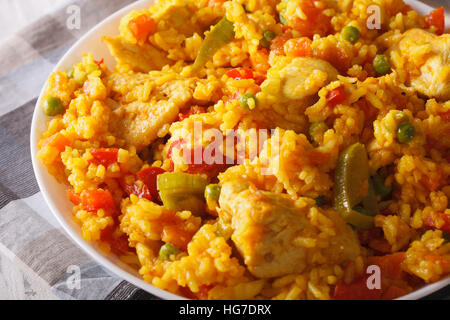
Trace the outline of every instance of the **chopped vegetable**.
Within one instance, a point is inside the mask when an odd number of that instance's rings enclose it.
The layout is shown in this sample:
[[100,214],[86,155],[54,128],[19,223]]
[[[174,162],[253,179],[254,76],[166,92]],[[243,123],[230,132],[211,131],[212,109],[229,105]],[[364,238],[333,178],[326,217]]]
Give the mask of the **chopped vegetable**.
[[98,149],[92,149],[90,152],[93,157],[92,161],[90,162],[100,165],[100,164],[106,167],[116,162],[117,162],[118,154],[118,149],[114,148],[102,148]]
[[255,108],[257,104],[257,99],[255,95],[250,93],[246,93],[241,96],[240,101],[241,106],[243,107],[251,110]]
[[45,101],[43,106],[43,110],[46,115],[49,116],[54,116],[62,114],[65,110],[62,102],[59,98],[53,97],[48,97]]
[[137,17],[129,22],[128,26],[131,32],[136,39],[140,41],[145,41],[149,35],[154,33],[156,30],[156,25],[154,20],[149,16],[144,14]]
[[94,212],[100,209],[110,210],[114,210],[116,209],[111,193],[107,190],[103,190],[100,189],[96,190],[82,190],[81,194],[77,194],[72,190],[68,190],[67,192],[69,199],[73,204],[77,205],[81,205],[86,211]]
[[373,67],[378,76],[381,76],[387,74],[391,69],[391,65],[387,56],[383,54],[378,54],[380,55],[376,55],[373,61]]
[[170,260],[172,256],[177,255],[175,254],[179,253],[179,249],[174,246],[170,243],[167,243],[160,247],[159,255],[160,259],[165,260]]
[[206,187],[204,197],[205,197],[208,210],[211,214],[216,215],[216,208],[218,207],[218,203],[220,196],[221,189],[220,185],[216,184],[211,184]]
[[428,28],[432,26],[436,28],[436,34],[441,36],[444,32],[445,26],[445,12],[443,7],[431,11],[426,17],[425,15],[425,21]]
[[195,214],[201,214],[204,210],[204,194],[207,184],[207,180],[203,176],[196,174],[190,174],[178,172],[167,172],[157,176],[157,187],[161,199],[165,207],[170,210],[188,210]]
[[353,208],[363,200],[367,196],[369,187],[369,167],[366,149],[361,143],[356,143],[346,148],[340,155],[335,172],[335,197],[334,201],[338,212],[342,215],[347,222],[358,228],[367,228],[372,226],[373,222],[373,218],[357,212]]
[[387,186],[385,185],[385,181],[381,176],[376,174],[372,178],[375,193],[382,197],[380,198],[382,199],[388,196],[392,191],[392,186]]
[[353,26],[345,26],[342,31],[342,35],[343,39],[350,42],[354,44],[355,43],[359,40],[360,36],[360,32],[359,29]]
[[213,201],[218,201],[220,196],[221,189],[220,185],[216,184],[211,184],[207,186],[205,190],[205,199],[207,200],[209,199]]
[[159,199],[159,196],[157,186],[157,176],[166,172],[164,169],[157,167],[150,167],[140,171],[137,173],[137,177],[146,185],[149,190],[151,194],[153,199]]
[[193,70],[195,71],[203,67],[209,59],[211,59],[216,52],[222,47],[228,43],[234,40],[235,35],[233,23],[224,17],[214,26],[210,32],[205,38],[200,48],[199,53],[195,61],[193,66]]
[[341,86],[337,88],[332,90],[333,91],[328,92],[327,96],[326,96],[328,104],[329,105],[333,107],[345,101],[345,92],[343,86]]
[[273,31],[269,30],[265,30],[263,34],[263,38],[260,41],[260,45],[264,47],[265,48],[269,49],[270,48],[271,40],[275,38],[276,36],[276,35]]
[[397,134],[397,140],[401,143],[407,143],[413,139],[415,135],[415,129],[413,125],[408,121],[403,121],[398,125]]
[[133,194],[140,198],[143,198],[148,200],[151,201],[154,199],[148,187],[141,181],[136,181],[135,179],[131,185],[126,183],[126,179],[120,177],[119,182],[124,192],[129,195]]

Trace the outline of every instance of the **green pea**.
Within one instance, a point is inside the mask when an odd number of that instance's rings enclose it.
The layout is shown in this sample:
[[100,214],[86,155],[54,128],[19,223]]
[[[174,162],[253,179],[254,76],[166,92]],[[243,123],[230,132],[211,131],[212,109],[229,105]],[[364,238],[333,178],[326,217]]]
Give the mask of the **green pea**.
[[354,44],[355,43],[359,40],[360,36],[360,32],[359,29],[353,26],[345,26],[342,31],[342,35],[343,39],[350,42]]
[[389,60],[387,56],[383,54],[379,54],[378,56],[377,54],[373,61],[373,67],[378,76],[381,76],[386,74],[390,71],[391,67]]
[[316,201],[316,205],[319,207],[323,206],[325,204],[325,200],[323,196],[319,196],[313,199]]
[[218,201],[220,196],[221,189],[220,185],[216,184],[209,184],[205,189],[205,199],[207,200]]
[[255,108],[257,104],[257,99],[255,95],[250,93],[246,93],[241,96],[240,101],[241,106],[243,107],[251,110]]
[[398,125],[397,134],[397,138],[400,143],[407,143],[413,139],[415,135],[415,129],[413,125],[408,121],[403,121]]
[[389,195],[392,191],[392,186],[386,186],[385,183],[385,179],[379,175],[374,175],[372,178],[374,188],[377,195],[381,196],[382,199]]
[[44,113],[48,116],[55,116],[63,113],[64,111],[64,107],[62,101],[58,98],[54,97],[50,97],[46,99],[44,103],[43,108]]
[[266,48],[269,48],[271,43],[271,40],[276,37],[276,35],[273,31],[269,30],[265,30],[263,34],[263,38],[260,41],[260,45]]
[[180,252],[179,251],[177,248],[170,243],[167,243],[160,247],[159,256],[162,260],[168,260],[172,257],[171,256],[175,255]]

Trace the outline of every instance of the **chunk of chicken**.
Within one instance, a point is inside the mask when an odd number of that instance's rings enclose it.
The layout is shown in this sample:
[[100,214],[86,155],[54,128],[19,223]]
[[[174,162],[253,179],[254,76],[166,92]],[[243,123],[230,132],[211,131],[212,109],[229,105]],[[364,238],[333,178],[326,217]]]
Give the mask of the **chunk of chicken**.
[[331,264],[345,262],[355,258],[361,253],[355,233],[334,210],[325,211],[307,204],[298,205],[283,195],[257,190],[247,182],[226,182],[222,187],[220,199],[220,217],[223,222],[230,224],[233,231],[231,238],[236,245],[251,273],[258,278],[266,278],[277,277],[293,273],[299,273],[312,266],[327,263]]
[[313,58],[306,58],[303,57],[299,58],[295,58],[287,65],[280,70],[279,75],[281,79],[282,93],[286,98],[298,100],[306,98],[317,93],[321,88],[337,78],[338,72],[331,64],[324,60]]
[[139,72],[148,72],[152,70],[159,70],[164,66],[172,63],[173,61],[167,58],[167,53],[161,50],[156,48],[150,44],[143,44],[142,46],[128,42],[118,35],[117,37],[104,37],[103,39],[107,44],[112,56],[116,59],[117,63],[121,64],[125,64],[131,67],[132,70]]
[[397,44],[390,49],[391,59],[393,63],[393,68],[397,70],[401,76],[405,71],[405,84],[414,88],[420,93],[430,98],[435,98],[439,100],[450,100],[450,35],[446,34],[438,36],[421,29],[412,29],[405,32],[400,39]]
[[338,72],[333,66],[326,61],[314,58],[306,58],[302,57],[296,58],[277,56],[272,61],[273,67],[269,69],[266,81],[261,85],[262,91],[258,112],[255,116],[259,122],[264,123],[266,127],[273,128],[280,127],[280,128],[293,130],[297,132],[305,132],[307,124],[307,120],[304,114],[305,109],[316,102],[318,98],[317,93],[321,88],[337,78]]
[[[138,99],[127,104],[116,106],[112,113],[112,119],[110,122],[110,131],[121,139],[124,139],[127,145],[135,146],[138,150],[147,146],[157,138],[157,133],[163,126],[176,120],[180,112],[192,98],[196,81],[193,79],[175,79],[158,86],[151,84],[152,89],[145,101]],[[142,74],[137,74],[127,75],[117,74],[109,77],[108,81],[113,92],[124,96],[129,95],[140,95],[130,91],[135,90],[140,91],[138,86],[144,86],[146,81],[150,82],[155,81],[158,77]]]

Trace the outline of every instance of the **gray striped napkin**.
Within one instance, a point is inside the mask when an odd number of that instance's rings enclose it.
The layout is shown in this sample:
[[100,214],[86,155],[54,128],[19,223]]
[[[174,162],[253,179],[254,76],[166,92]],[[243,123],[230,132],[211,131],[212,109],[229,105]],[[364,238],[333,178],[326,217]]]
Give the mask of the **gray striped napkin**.
[[[155,297],[119,278],[95,262],[70,240],[52,216],[41,195],[33,173],[30,156],[29,137],[32,114],[39,93],[53,67],[74,42],[95,25],[119,9],[129,4],[133,0],[80,0],[78,1],[66,1],[51,14],[47,15],[10,38],[0,46],[0,299],[18,298],[75,299],[156,299]],[[70,30],[65,26],[68,15],[66,11],[69,5],[78,5],[81,10],[81,25],[79,30]],[[79,265],[81,272],[81,288],[69,289],[65,281],[72,275],[66,271],[70,265]]]

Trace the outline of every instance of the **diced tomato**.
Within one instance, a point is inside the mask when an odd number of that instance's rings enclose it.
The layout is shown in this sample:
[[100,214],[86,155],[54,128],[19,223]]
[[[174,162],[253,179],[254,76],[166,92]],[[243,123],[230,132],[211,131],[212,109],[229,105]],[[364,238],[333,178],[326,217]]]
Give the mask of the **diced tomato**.
[[251,63],[253,68],[258,74],[265,75],[270,67],[268,60],[269,58],[269,51],[265,48],[264,48],[257,50],[257,52],[253,55],[250,58]]
[[444,32],[445,26],[445,15],[444,8],[442,7],[437,9],[436,9],[431,12],[426,16],[425,17],[425,21],[428,28],[432,27],[433,25],[436,29],[436,34],[441,36]]
[[159,198],[159,194],[157,188],[157,175],[167,172],[163,169],[158,167],[150,167],[140,171],[137,173],[137,177],[146,185],[154,200]]
[[385,291],[384,293],[383,291],[382,298],[384,300],[393,300],[397,298],[401,297],[409,293],[409,291],[403,288],[401,288],[395,285],[390,285]]
[[178,115],[179,121],[181,121],[195,114],[201,114],[206,112],[206,108],[198,106],[192,106],[188,111],[183,113],[183,112]]
[[56,148],[59,152],[63,152],[64,151],[66,146],[70,145],[70,141],[61,133],[58,132],[52,136],[44,140],[43,145],[44,146],[50,146]]
[[81,201],[80,195],[77,193],[72,189],[66,191],[68,196],[69,201],[71,201],[75,206],[80,205]]
[[135,180],[131,185],[127,184],[124,178],[120,178],[119,181],[123,191],[128,195],[134,194],[135,195],[140,198],[143,198],[148,200],[153,201],[154,198],[147,185],[145,185],[142,181],[142,184],[137,184]]
[[80,195],[76,193],[72,190],[68,190],[67,193],[70,201],[76,205],[81,205],[86,211],[94,212],[100,209],[111,210],[116,210],[115,204],[111,194],[108,190],[103,190],[99,189],[97,190],[83,190]]
[[237,68],[231,70],[226,73],[227,76],[234,79],[234,80],[249,79],[254,79],[254,75],[252,70],[247,68]]
[[405,274],[402,268],[402,264],[405,258],[405,254],[406,253],[402,252],[395,253],[383,256],[373,256],[368,258],[367,265],[376,265],[380,267],[382,277],[387,278],[393,280],[399,280],[403,279]]
[[365,277],[361,277],[349,284],[345,284],[345,283],[341,281],[336,284],[333,296],[333,300],[380,300],[382,296],[382,289],[369,289],[367,285],[367,276]]
[[100,165],[100,164],[106,167],[116,162],[117,162],[118,154],[118,149],[114,148],[102,148],[98,149],[94,149],[90,152],[94,158],[90,161],[93,163]]
[[426,226],[433,229],[438,229],[445,232],[450,233],[450,215],[442,212],[438,212],[434,211],[424,220]]
[[311,47],[312,42],[309,38],[305,37],[301,37],[303,38],[297,38],[288,40],[284,45],[284,51],[287,56],[298,57],[310,57],[313,55],[313,51]]
[[146,40],[146,39],[149,35],[154,33],[156,30],[156,26],[155,21],[149,16],[144,14],[137,17],[129,22],[128,26],[134,37],[138,40]]
[[96,211],[100,209],[116,209],[111,193],[109,191],[101,190],[84,190],[80,195],[81,203],[84,208],[88,211]]
[[341,86],[329,92],[326,97],[327,99],[328,105],[332,106],[333,107],[345,101],[345,94],[343,86]]
[[301,35],[311,38],[316,34],[323,36],[327,35],[331,29],[331,17],[326,16],[323,12],[324,8],[316,8],[314,0],[303,0],[300,5],[303,12],[307,18],[306,20],[301,19],[298,17],[292,19],[291,24],[294,29],[301,33]]

